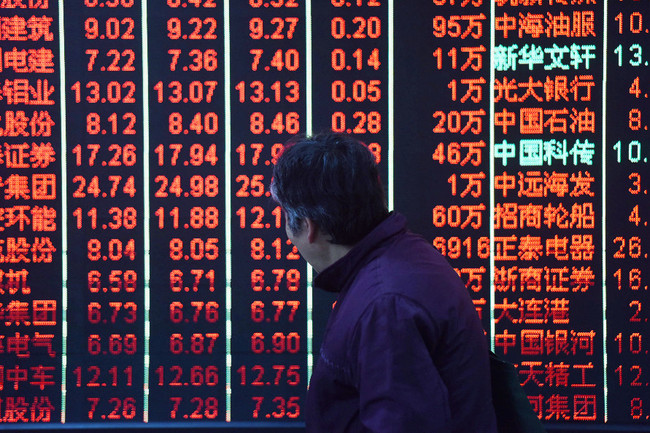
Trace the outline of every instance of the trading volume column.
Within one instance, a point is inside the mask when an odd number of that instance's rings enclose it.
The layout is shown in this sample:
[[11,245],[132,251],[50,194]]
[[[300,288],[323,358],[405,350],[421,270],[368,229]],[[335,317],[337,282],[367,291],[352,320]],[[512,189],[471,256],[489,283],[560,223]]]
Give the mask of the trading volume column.
[[650,93],[650,18],[646,2],[627,0],[623,2],[610,2],[608,6],[607,83],[606,115],[607,123],[606,140],[603,144],[606,160],[606,216],[605,225],[607,308],[607,353],[608,421],[633,424],[648,423],[650,417],[650,368],[648,361],[650,329],[650,304],[648,254],[650,207],[648,162],[650,142],[648,102]]
[[224,40],[223,6],[212,0],[153,0],[148,3],[149,72],[150,144],[149,160],[151,185],[150,192],[151,280],[151,326],[149,384],[151,391],[149,402],[150,421],[180,420],[195,421],[225,420],[225,361],[226,345],[225,322],[225,261],[224,216],[223,51]]
[[34,0],[22,2],[3,2],[0,6],[0,72],[2,76],[0,91],[0,196],[2,200],[0,207],[0,326],[0,425],[14,424],[60,422],[61,417],[61,342],[62,336],[61,205],[61,154],[58,139],[60,133],[58,61],[58,16],[55,4]]
[[523,3],[517,0],[496,0],[494,27],[496,36],[492,54],[495,77],[493,84],[494,112],[494,230],[494,301],[495,352],[516,362],[520,378],[539,417],[546,421],[594,421],[603,419],[603,394],[597,385],[603,376],[602,345],[601,237],[596,228],[601,216],[601,157],[596,144],[601,136],[602,55],[598,45],[602,40],[602,1],[566,1],[540,0]]
[[97,422],[143,420],[143,258],[143,182],[141,72],[140,3],[134,0],[85,0],[76,4],[66,3],[65,18],[66,93],[67,107],[67,172],[68,184],[67,199],[68,279],[67,406],[72,408],[66,422],[96,421]]
[[[449,260],[465,283],[485,329],[489,331],[490,305],[488,260],[490,253],[489,231],[490,223],[488,176],[489,170],[488,148],[489,126],[489,3],[479,0],[436,0],[425,10],[416,0],[407,6],[401,3],[396,15],[396,41],[400,44],[396,54],[396,112],[409,113],[399,117],[395,127],[396,140],[395,163],[397,173],[396,208],[408,214],[411,226],[432,240],[433,246]],[[427,107],[427,111],[416,112],[412,107]],[[423,195],[422,184],[427,185]]]
[[305,112],[305,9],[303,0],[249,0],[247,5],[239,1],[232,1],[230,25],[231,47],[232,165],[232,295],[232,399],[239,402],[232,409],[232,421],[251,420],[294,420],[300,418],[302,402],[307,382],[306,267],[297,250],[286,237],[283,227],[284,216],[280,207],[271,200],[268,188],[272,174],[272,167],[285,142],[293,135],[305,129]]

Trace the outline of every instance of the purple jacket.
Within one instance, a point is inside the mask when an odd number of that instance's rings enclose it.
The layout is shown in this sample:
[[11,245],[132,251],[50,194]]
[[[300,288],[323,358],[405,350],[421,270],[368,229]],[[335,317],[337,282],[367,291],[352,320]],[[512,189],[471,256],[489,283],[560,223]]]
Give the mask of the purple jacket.
[[305,408],[308,433],[368,432],[397,433],[441,432],[496,433],[496,422],[491,398],[490,377],[487,342],[475,309],[464,285],[450,265],[427,241],[407,230],[405,217],[393,212],[344,257],[320,273],[315,280],[315,285],[325,290],[340,292],[336,305],[329,319],[318,359],[312,375]]

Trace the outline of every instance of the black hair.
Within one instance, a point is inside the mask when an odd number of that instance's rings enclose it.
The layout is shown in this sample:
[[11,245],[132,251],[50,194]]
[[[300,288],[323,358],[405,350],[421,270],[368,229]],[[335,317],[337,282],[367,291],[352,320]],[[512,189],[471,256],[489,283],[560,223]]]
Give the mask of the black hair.
[[309,137],[303,136],[295,137],[286,144],[274,167],[271,191],[273,197],[285,211],[288,226],[292,232],[299,233],[301,228],[301,220],[307,217],[314,221],[322,231],[331,237],[330,242],[345,245],[352,245],[359,241],[388,215],[383,186],[379,177],[375,157],[365,144],[348,135],[338,133],[328,132]]

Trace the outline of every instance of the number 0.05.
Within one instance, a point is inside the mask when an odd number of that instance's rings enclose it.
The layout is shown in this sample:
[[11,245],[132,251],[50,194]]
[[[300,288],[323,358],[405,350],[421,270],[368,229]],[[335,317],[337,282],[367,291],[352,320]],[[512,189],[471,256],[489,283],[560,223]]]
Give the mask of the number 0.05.
[[351,85],[347,85],[343,80],[335,80],[331,86],[331,98],[336,102],[349,102],[353,101],[358,102],[363,102],[367,100],[375,103],[381,99],[381,80],[370,80],[367,82],[363,80],[355,80]]

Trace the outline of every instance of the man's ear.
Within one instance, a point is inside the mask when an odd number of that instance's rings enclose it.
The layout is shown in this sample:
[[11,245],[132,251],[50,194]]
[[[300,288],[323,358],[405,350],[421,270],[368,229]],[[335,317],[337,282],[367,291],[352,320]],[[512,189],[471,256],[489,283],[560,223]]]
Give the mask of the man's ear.
[[308,218],[304,218],[305,225],[304,229],[308,230],[307,231],[309,244],[310,243],[314,243],[319,235],[319,228],[318,226],[312,219]]

